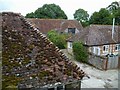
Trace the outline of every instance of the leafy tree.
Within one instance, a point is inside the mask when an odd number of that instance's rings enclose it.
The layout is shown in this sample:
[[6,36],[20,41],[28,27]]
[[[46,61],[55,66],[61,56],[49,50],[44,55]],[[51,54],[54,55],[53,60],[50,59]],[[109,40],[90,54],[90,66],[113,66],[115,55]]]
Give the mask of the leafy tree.
[[116,18],[115,24],[119,24],[120,26],[120,4],[116,1],[114,2],[113,2],[105,9],[109,10],[110,14],[111,12],[112,18]]
[[52,30],[48,32],[47,35],[50,40],[59,48],[61,49],[65,49],[67,43],[66,42],[67,35],[63,34],[60,34],[53,30]]
[[89,18],[89,14],[87,13],[88,12],[82,9],[77,9],[79,10],[76,10],[74,14],[72,15],[74,15],[74,19],[78,20],[80,22],[82,22],[80,23],[84,26],[87,26],[88,24]]
[[39,8],[33,13],[28,13],[26,16],[26,18],[44,18],[57,19],[67,19],[67,17],[63,10],[57,5],[53,4],[44,4],[43,6]]
[[109,11],[104,8],[101,8],[99,12],[94,12],[90,18],[90,21],[89,19],[90,24],[112,24],[112,17]]
[[114,15],[116,19],[115,18],[116,22],[114,22],[118,25],[120,25],[120,8],[119,8]]
[[110,12],[114,14],[116,10],[118,10],[120,7],[119,3],[116,1],[114,2],[112,2],[107,8]]
[[33,12],[26,14],[26,16],[24,17],[29,18],[34,18],[35,16]]
[[88,54],[86,49],[81,42],[74,42],[73,45],[73,52],[76,60],[84,62],[87,62]]

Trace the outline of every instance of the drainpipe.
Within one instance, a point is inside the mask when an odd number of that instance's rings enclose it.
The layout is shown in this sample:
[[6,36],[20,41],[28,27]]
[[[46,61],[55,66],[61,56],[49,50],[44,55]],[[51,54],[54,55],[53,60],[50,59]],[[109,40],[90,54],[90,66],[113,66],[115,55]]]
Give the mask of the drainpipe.
[[113,18],[113,22],[112,31],[112,40],[113,38],[115,26],[115,18]]
[[[113,18],[113,22],[112,31],[112,40],[116,41],[114,39],[114,35],[115,23],[115,18]],[[110,51],[111,55],[113,52],[113,50],[112,48],[112,51]],[[113,48],[113,45],[112,47]]]

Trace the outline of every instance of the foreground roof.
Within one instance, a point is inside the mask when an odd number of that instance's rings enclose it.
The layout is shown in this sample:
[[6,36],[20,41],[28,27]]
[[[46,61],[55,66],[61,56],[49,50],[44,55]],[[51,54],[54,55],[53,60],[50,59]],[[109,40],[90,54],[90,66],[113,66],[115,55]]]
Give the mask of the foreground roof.
[[28,18],[30,19],[26,19],[29,21],[43,33],[46,34],[48,31],[53,30],[58,30],[56,31],[64,32],[65,29],[70,28],[77,28],[78,30],[82,30],[83,28],[81,24],[76,20],[72,20],[60,19],[42,19]]
[[76,41],[82,41],[84,44],[89,45],[98,45],[109,44],[116,43],[120,43],[120,36],[119,38],[120,34],[120,27],[116,26],[115,27],[113,37],[112,39],[112,25],[91,25],[85,28],[84,29],[84,30],[79,33],[78,34],[74,36],[69,38],[68,41],[73,41],[71,42]]
[[29,21],[27,21],[24,17],[19,14],[10,12],[3,12],[2,15],[2,42],[3,46],[2,51],[2,67],[3,83],[3,87],[7,87],[9,85],[13,85],[18,86],[22,88],[29,88],[34,87],[38,88],[44,86],[44,85],[53,84],[58,82],[63,83],[70,82],[76,80],[80,80],[84,77],[85,73],[75,64],[68,59],[55,45],[51,42],[37,29],[31,25]]

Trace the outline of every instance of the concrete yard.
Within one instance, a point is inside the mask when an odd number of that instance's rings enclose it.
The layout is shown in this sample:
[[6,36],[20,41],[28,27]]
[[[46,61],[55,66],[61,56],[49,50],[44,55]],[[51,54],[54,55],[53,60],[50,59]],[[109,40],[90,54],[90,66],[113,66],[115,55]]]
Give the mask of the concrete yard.
[[[84,77],[86,78],[83,78],[81,86],[83,88],[119,88],[120,86],[119,84],[118,86],[118,80],[120,78],[120,71],[118,72],[118,69],[108,70],[104,71],[106,70],[100,70],[96,68],[86,64],[81,63],[73,59],[75,58],[71,55],[69,54],[68,53],[66,49],[64,49],[62,50],[65,55],[72,60],[72,62],[76,63],[90,78]],[[118,78],[118,74],[119,72],[119,78]]]
[[90,78],[84,77],[86,78],[83,78],[81,87],[84,88],[118,88],[118,70],[117,69],[104,71],[100,70],[86,64],[80,63],[76,61],[74,61],[83,71],[84,69],[85,74],[86,72]]

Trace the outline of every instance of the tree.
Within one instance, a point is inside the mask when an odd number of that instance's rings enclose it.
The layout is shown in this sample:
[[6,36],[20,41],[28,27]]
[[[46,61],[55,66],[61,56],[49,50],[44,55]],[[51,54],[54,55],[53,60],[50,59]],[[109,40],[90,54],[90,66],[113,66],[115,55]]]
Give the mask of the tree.
[[114,2],[112,2],[107,8],[113,15],[117,9],[118,10],[120,7],[119,3],[116,1]]
[[112,18],[116,18],[115,24],[116,24],[120,25],[120,4],[116,1],[114,2],[112,2],[106,9],[111,13],[112,17]]
[[88,54],[86,49],[81,42],[74,42],[73,45],[73,52],[76,60],[84,62],[87,62]]
[[34,18],[35,16],[33,12],[26,14],[26,16],[24,17],[29,18]]
[[[37,9],[34,13],[35,14],[31,13],[33,14],[29,13],[25,16],[27,17],[25,18],[44,18],[57,19],[67,19],[67,17],[63,10],[57,5],[53,4],[44,4],[43,6]],[[32,15],[33,15],[33,16],[32,17]]]
[[55,31],[56,30],[52,30],[48,32],[47,35],[50,40],[59,48],[61,49],[65,49],[67,43],[66,42],[67,35],[63,34],[60,34]]
[[114,16],[115,16],[116,20],[115,18],[116,21],[115,24],[120,25],[120,7],[116,12]]
[[77,9],[79,10],[76,10],[74,14],[72,15],[74,15],[74,19],[78,20],[80,22],[82,22],[80,23],[84,26],[87,26],[88,24],[89,18],[89,14],[87,13],[88,12],[82,9]]
[[112,24],[112,17],[109,11],[104,8],[101,8],[99,12],[95,12],[91,15],[90,20],[89,19],[90,24],[108,24],[106,25],[111,24]]

